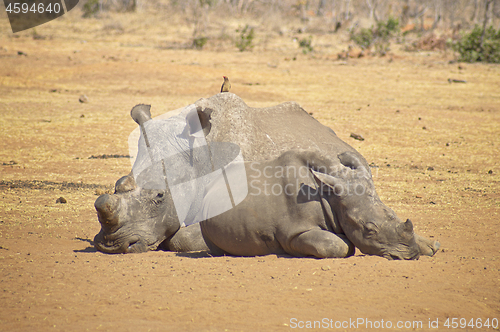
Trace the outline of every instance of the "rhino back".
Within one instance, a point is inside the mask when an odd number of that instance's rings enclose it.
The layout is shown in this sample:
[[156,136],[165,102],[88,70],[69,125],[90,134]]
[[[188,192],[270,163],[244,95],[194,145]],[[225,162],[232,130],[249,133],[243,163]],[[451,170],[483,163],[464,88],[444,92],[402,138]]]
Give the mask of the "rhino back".
[[207,137],[208,142],[231,142],[239,145],[246,161],[274,159],[290,149],[315,150],[325,152],[333,156],[347,151],[358,152],[339,138],[332,129],[323,125],[310,115],[295,102],[286,102],[272,107],[262,108],[252,108],[245,104],[243,100],[234,94],[228,93],[215,95],[207,99],[201,99],[196,102],[196,106],[201,106],[203,110],[211,110],[211,130]]

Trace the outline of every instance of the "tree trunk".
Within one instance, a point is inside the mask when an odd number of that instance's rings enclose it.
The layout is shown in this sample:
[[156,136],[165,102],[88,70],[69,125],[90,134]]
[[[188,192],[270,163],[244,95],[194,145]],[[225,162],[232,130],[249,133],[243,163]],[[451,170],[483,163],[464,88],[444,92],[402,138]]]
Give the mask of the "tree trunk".
[[402,7],[401,20],[401,26],[404,27],[408,24],[409,18],[409,11],[410,9],[409,0],[405,0]]
[[433,30],[436,29],[439,22],[441,18],[441,0],[434,0],[435,18],[431,29]]
[[317,11],[316,15],[320,17],[324,15],[325,0],[320,0],[319,3]]
[[490,6],[493,1],[494,0],[486,0],[485,7],[484,19],[483,24],[483,28],[480,40],[480,49],[483,50],[483,48],[484,38],[487,26],[488,20],[488,14]]
[[374,0],[366,0],[366,3],[370,11],[369,16],[370,20],[373,20],[374,12],[374,7],[372,1]]
[[471,17],[470,21],[475,24],[476,22],[478,7],[478,0],[474,0],[474,8],[473,13]]

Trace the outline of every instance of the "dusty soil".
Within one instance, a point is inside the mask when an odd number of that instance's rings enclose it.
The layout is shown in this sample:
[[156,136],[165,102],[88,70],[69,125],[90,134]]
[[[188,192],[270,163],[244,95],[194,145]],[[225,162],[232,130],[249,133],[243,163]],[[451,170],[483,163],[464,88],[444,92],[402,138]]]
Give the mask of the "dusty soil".
[[[447,319],[464,318],[469,326],[455,330],[495,330],[491,327],[477,328],[478,319],[491,323],[500,318],[500,164],[500,67],[494,65],[449,63],[452,53],[406,53],[395,48],[388,56],[338,61],[336,55],[342,48],[336,35],[316,37],[315,53],[304,55],[288,37],[268,39],[250,53],[215,44],[202,51],[169,48],[183,32],[154,17],[145,27],[124,14],[83,21],[77,12],[37,28],[37,38],[29,31],[12,35],[6,17],[0,17],[0,298],[0,325],[2,331],[84,331],[88,330],[145,331],[277,331],[322,323],[314,329],[373,331],[392,326],[392,330],[423,330],[450,330],[444,326]],[[294,99],[372,162],[375,181],[381,199],[403,219],[410,218],[419,234],[441,241],[442,249],[433,258],[423,257],[417,261],[391,261],[358,253],[349,259],[305,259],[271,256],[250,258],[230,257],[211,257],[201,253],[186,254],[160,252],[132,255],[109,255],[96,252],[91,241],[100,228],[93,205],[98,194],[112,189],[115,181],[130,170],[129,159],[111,157],[128,155],[127,137],[135,126],[128,113],[136,103],[151,103],[154,117],[219,92],[223,74],[230,77],[233,91],[253,107],[269,106]],[[372,326],[346,324],[357,319],[371,320]],[[352,139],[351,132],[364,136],[364,142]],[[464,80],[468,83],[448,83],[448,78]],[[78,102],[81,95],[89,97],[86,103]],[[61,195],[68,203],[55,203]],[[106,154],[111,158],[89,158]]]

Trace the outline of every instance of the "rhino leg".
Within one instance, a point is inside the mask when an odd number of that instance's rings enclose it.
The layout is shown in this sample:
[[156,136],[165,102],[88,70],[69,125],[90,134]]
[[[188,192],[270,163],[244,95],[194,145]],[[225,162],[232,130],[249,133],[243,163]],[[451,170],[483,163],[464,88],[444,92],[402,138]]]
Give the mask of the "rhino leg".
[[421,236],[417,234],[415,234],[415,240],[418,245],[419,246],[421,255],[432,256],[438,251],[440,247],[440,243],[436,241],[430,240]]
[[335,234],[328,231],[317,229],[313,229],[300,234],[291,241],[290,246],[295,256],[313,256],[319,258],[342,258],[350,256],[354,254],[355,246],[343,235]]
[[210,250],[205,241],[201,232],[200,223],[196,223],[186,227],[182,227],[169,239],[164,241],[160,249],[165,250],[180,252],[197,251],[208,251]]

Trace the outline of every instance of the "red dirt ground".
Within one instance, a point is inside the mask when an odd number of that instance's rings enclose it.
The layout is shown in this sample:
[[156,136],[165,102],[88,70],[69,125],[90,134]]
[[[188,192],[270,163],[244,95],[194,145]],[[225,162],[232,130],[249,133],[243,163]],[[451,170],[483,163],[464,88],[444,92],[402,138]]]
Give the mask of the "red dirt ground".
[[[451,54],[428,52],[411,54],[396,50],[389,57],[336,61],[335,51],[318,46],[312,55],[303,55],[284,39],[275,41],[280,47],[263,46],[251,52],[211,49],[200,51],[155,47],[155,34],[140,39],[141,30],[129,36],[104,29],[113,17],[103,20],[63,19],[37,28],[37,33],[48,38],[35,40],[29,31],[13,35],[3,17],[0,38],[0,262],[0,326],[2,331],[283,331],[320,321],[313,330],[361,331],[391,330],[398,331],[499,330],[490,325],[500,319],[500,182],[500,68],[494,65],[449,63]],[[135,127],[128,111],[137,103],[152,104],[153,117],[217,93],[224,75],[230,77],[233,91],[255,108],[295,100],[372,162],[378,194],[402,219],[411,218],[418,233],[440,241],[443,248],[433,257],[423,257],[417,261],[395,261],[359,254],[347,259],[305,259],[271,256],[250,258],[209,256],[199,253],[150,252],[136,255],[108,255],[94,251],[91,241],[100,228],[93,205],[98,194],[112,189],[115,181],[130,170],[130,161],[124,158],[88,159],[91,155],[128,154],[127,137]],[[370,320],[372,325],[345,325],[358,319]],[[457,318],[458,329],[447,328],[444,324]],[[448,83],[447,78],[466,79],[467,84]],[[349,137],[354,132],[366,138],[360,142]],[[90,102],[80,103],[77,98],[85,93]],[[68,201],[64,205],[55,202],[61,195]],[[478,328],[479,319],[491,326]]]

